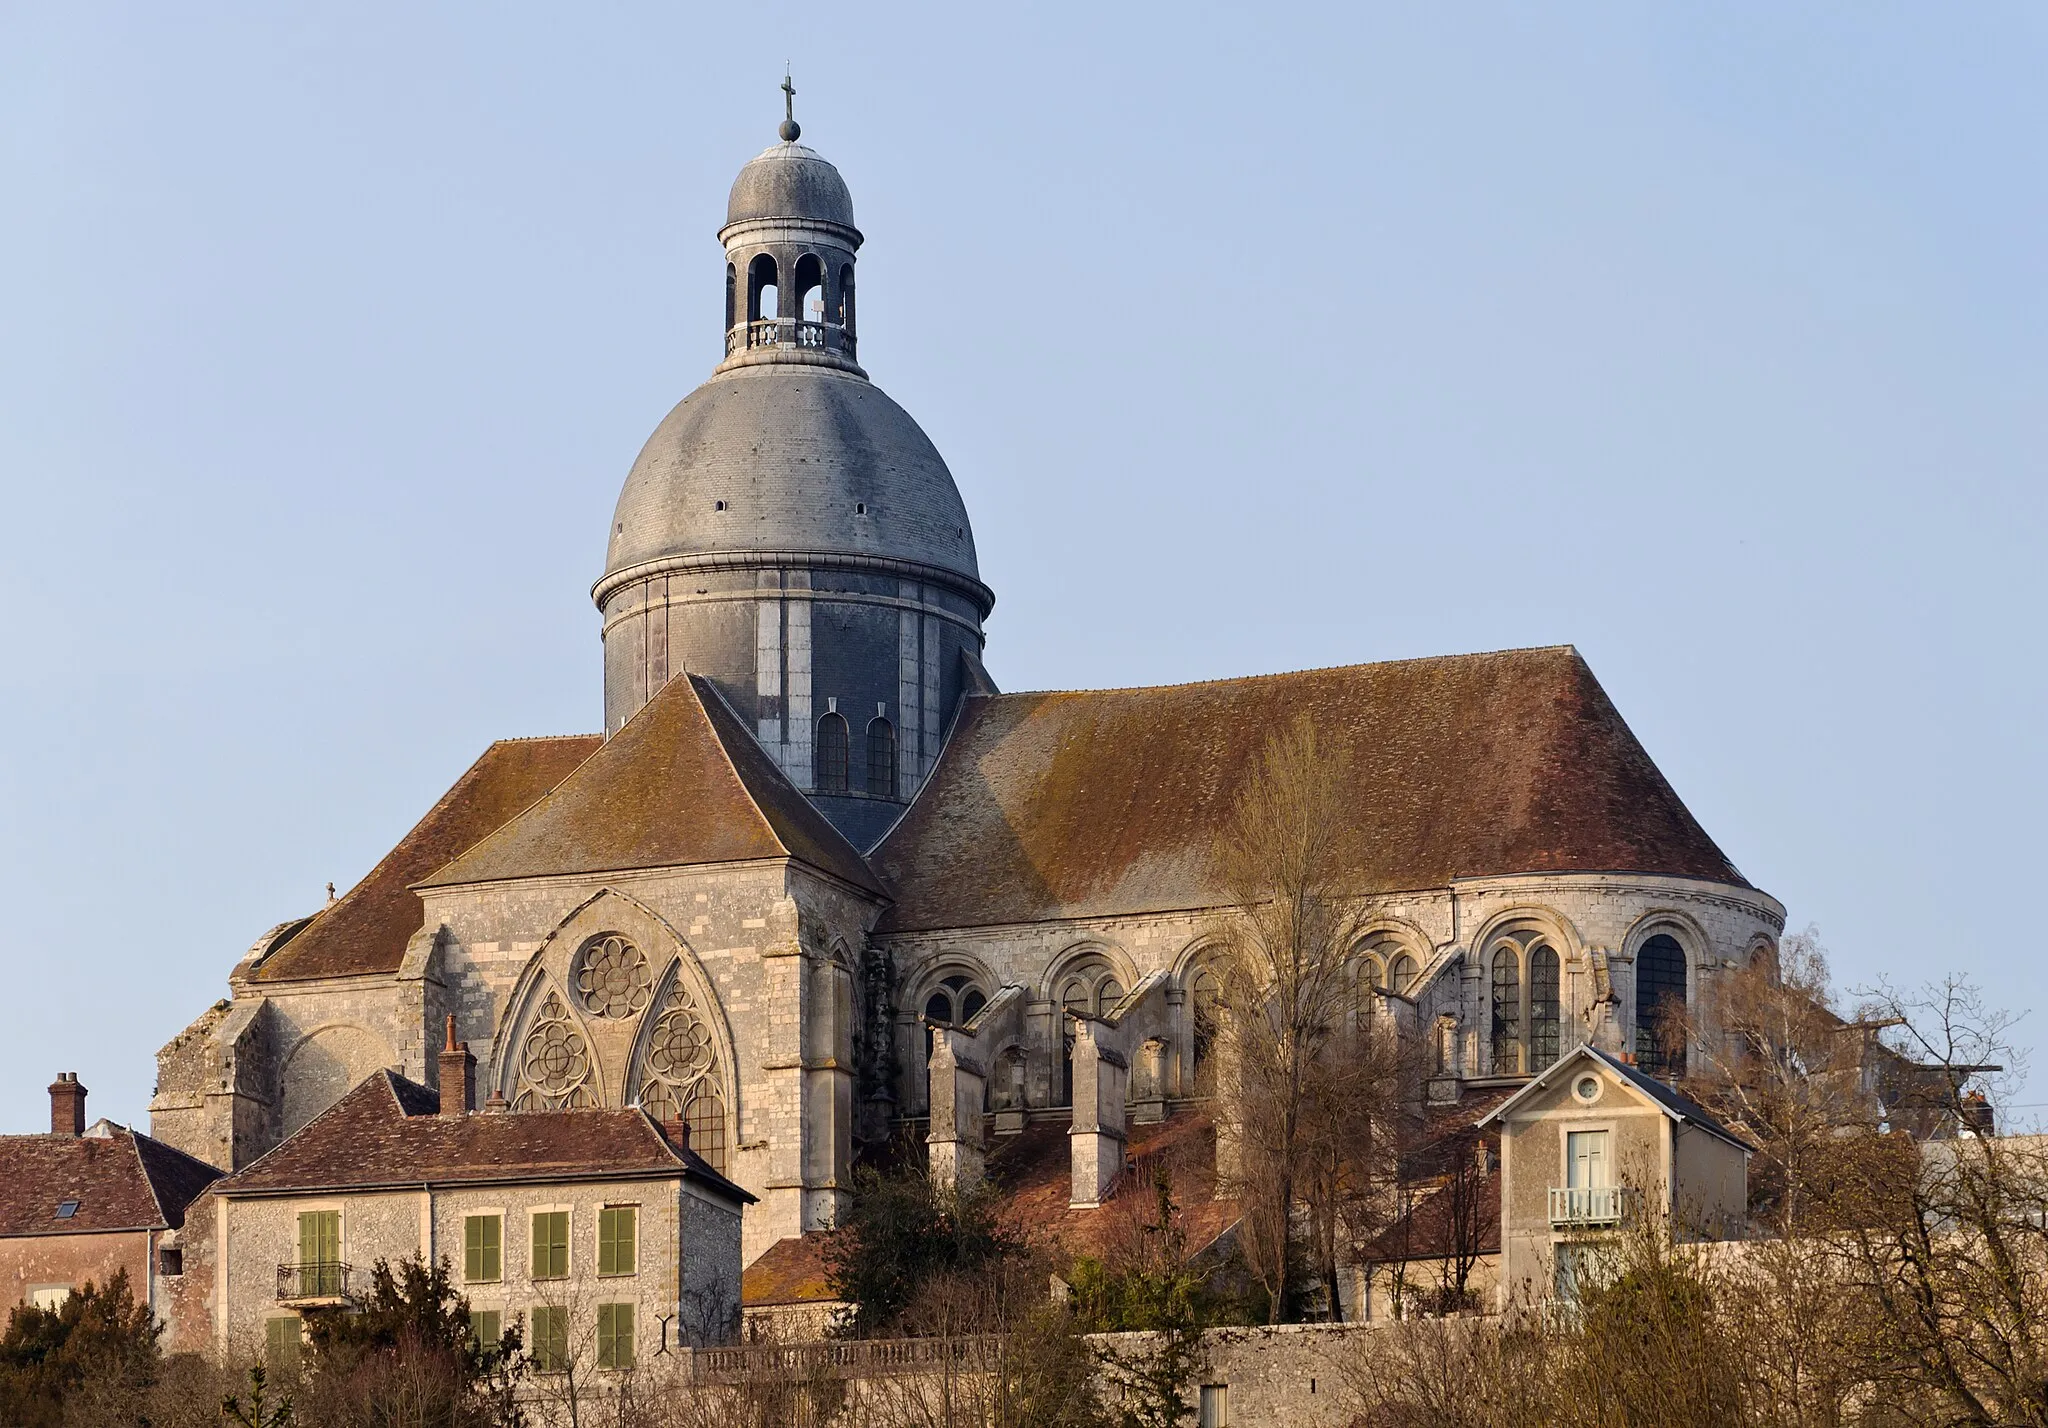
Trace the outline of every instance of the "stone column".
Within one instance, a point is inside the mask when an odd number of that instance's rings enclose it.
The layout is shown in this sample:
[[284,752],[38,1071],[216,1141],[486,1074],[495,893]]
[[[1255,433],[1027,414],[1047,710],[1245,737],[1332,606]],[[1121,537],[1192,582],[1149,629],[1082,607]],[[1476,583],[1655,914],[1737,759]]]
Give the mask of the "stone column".
[[1129,1071],[1128,1060],[1106,1042],[1114,1030],[1106,1023],[1085,1016],[1075,1019],[1073,1120],[1070,1132],[1071,1208],[1098,1207],[1110,1193],[1123,1169],[1126,1142],[1125,1109]]

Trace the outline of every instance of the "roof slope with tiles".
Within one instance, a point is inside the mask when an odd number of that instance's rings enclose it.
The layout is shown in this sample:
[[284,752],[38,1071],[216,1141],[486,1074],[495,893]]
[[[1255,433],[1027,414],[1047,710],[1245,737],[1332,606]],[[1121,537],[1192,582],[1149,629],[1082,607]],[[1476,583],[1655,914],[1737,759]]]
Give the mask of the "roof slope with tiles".
[[1358,893],[1441,887],[1458,878],[1534,872],[1620,872],[1682,876],[1747,887],[1744,879],[1679,800],[1573,647],[1558,647],[1374,664],[1159,688],[999,695],[971,699],[928,784],[870,858],[897,899],[880,928],[907,931],[1215,907],[1227,901],[1210,872],[1211,849],[1268,734],[1306,713],[1330,753],[1341,758],[1358,816],[1346,831],[1340,854]]
[[502,740],[492,744],[420,821],[352,890],[317,914],[305,927],[280,945],[255,969],[255,981],[272,982],[397,971],[409,940],[423,924],[423,908],[413,886],[531,805],[601,746],[600,735]]
[[792,785],[706,681],[691,675],[673,680],[596,753],[537,803],[426,880],[428,886],[791,857],[879,896],[882,888],[858,851]]
[[[106,1121],[83,1135],[21,1135],[0,1137],[0,1237],[179,1228],[187,1207],[222,1172],[162,1143]],[[73,1215],[59,1219],[57,1207],[68,1200],[78,1202]]]
[[216,1193],[227,1196],[414,1186],[672,1176],[692,1179],[741,1204],[753,1200],[639,1109],[439,1114],[436,1094],[387,1069],[372,1074],[305,1127],[240,1172],[217,1183]]

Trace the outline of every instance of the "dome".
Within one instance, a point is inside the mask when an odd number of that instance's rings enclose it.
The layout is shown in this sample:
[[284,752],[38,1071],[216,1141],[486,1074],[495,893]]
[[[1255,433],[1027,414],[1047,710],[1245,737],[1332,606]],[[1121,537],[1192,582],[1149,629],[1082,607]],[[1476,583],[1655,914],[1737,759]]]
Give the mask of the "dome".
[[865,378],[826,367],[738,367],[715,376],[674,407],[643,447],[616,506],[603,585],[623,570],[680,557],[749,553],[868,557],[908,563],[955,576],[980,590],[972,532],[962,498],[941,455],[907,412]]
[[726,226],[758,219],[807,219],[855,229],[850,192],[836,168],[808,146],[785,141],[769,147],[742,168],[730,190]]

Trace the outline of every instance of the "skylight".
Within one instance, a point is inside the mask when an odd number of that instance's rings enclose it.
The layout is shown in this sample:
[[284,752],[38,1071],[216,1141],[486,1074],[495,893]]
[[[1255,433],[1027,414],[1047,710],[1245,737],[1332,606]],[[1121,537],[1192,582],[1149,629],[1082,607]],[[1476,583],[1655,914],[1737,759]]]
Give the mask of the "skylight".
[[81,1202],[76,1198],[60,1201],[56,1211],[56,1219],[69,1219],[73,1217],[79,1208]]

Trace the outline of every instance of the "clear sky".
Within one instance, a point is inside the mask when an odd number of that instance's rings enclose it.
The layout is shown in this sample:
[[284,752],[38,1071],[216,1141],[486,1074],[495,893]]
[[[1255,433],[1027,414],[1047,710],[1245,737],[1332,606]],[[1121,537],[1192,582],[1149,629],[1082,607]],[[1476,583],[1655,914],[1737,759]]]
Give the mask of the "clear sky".
[[1006,689],[1153,683],[1529,644],[1576,643],[1689,805],[1749,878],[1819,928],[1845,983],[1968,971],[2048,1038],[2048,968],[2034,899],[2048,858],[2041,561],[2048,420],[2048,11],[2035,4],[706,6],[0,4],[0,881],[8,1018],[0,1046],[0,1130],[42,1129],[52,1074],[76,1068],[101,1114],[142,1122],[158,1047],[208,1006],[255,937],[357,879],[494,737],[593,730],[601,723],[595,580],[612,503],[640,442],[720,356],[722,202],[736,168],[772,140],[788,59],[806,139],[843,169],[862,225],[862,362],[932,435],[964,490],[990,586],[989,667]]

